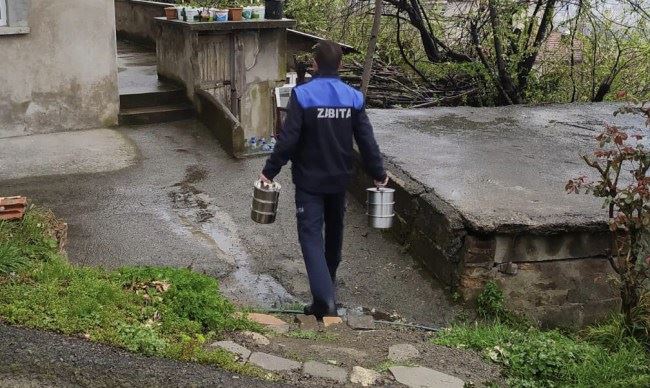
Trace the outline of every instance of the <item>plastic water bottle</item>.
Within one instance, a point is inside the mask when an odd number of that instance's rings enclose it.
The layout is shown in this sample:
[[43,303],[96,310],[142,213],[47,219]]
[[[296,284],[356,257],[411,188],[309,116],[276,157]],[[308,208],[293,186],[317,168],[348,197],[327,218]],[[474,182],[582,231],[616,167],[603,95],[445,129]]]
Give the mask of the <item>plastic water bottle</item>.
[[270,145],[267,144],[265,139],[264,141],[263,139],[262,144],[262,151],[270,151],[271,149]]

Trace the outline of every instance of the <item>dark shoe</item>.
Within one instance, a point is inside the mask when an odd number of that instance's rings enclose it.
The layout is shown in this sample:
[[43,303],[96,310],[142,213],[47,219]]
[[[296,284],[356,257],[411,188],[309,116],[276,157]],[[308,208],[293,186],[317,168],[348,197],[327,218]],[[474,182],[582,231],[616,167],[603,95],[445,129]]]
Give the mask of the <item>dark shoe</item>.
[[338,316],[337,314],[337,310],[335,307],[327,308],[319,308],[311,304],[304,307],[303,311],[305,315],[313,315],[319,320],[326,316],[330,317],[334,317]]

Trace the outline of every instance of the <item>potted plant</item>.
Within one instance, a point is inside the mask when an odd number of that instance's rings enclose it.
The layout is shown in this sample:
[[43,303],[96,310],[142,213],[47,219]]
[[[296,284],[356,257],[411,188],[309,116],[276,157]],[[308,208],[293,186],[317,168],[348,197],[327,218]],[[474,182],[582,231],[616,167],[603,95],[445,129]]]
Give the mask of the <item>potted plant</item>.
[[241,21],[243,16],[243,8],[240,2],[235,0],[225,0],[222,2],[222,6],[229,9],[229,21]]
[[215,9],[213,12],[213,21],[216,22],[227,22],[229,17],[229,10],[227,9]]
[[260,0],[251,0],[251,19],[256,20],[264,19],[265,11],[264,1]]
[[195,16],[194,20],[199,21],[206,22],[210,21],[211,16],[210,13],[210,7],[214,5],[214,0],[196,0],[192,3],[197,9],[197,16]]
[[178,19],[178,9],[175,7],[165,7],[164,9],[167,20],[173,20]]

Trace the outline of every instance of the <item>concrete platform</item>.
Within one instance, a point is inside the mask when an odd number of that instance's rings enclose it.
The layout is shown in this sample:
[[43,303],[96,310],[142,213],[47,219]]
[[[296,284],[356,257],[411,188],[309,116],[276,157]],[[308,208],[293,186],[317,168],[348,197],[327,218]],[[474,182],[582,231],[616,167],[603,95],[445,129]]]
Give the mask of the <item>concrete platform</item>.
[[583,228],[604,220],[600,201],[586,196],[567,196],[563,188],[568,180],[589,171],[578,155],[594,148],[594,135],[608,122],[624,126],[640,126],[641,121],[631,116],[612,116],[617,106],[605,104],[587,105],[550,105],[539,107],[474,108],[468,107],[394,111],[388,110],[374,110],[371,114],[376,134],[386,156],[428,190],[433,192],[460,212],[470,228],[482,232],[536,230],[553,230],[558,227]]
[[[626,127],[641,127],[644,122],[635,116],[612,116],[617,107],[612,104],[586,104],[582,105],[551,105],[535,107],[473,108],[469,107],[414,110],[371,110],[370,117],[396,187],[396,204],[397,224],[393,231],[394,236],[441,281],[458,290],[468,300],[473,300],[489,279],[500,281],[511,308],[527,314],[545,325],[581,326],[606,316],[619,303],[616,294],[607,281],[612,272],[606,258],[611,248],[601,201],[586,195],[569,195],[563,190],[568,179],[590,172],[579,156],[595,147],[594,138],[606,121]],[[361,174],[353,191],[361,200],[369,178]]]

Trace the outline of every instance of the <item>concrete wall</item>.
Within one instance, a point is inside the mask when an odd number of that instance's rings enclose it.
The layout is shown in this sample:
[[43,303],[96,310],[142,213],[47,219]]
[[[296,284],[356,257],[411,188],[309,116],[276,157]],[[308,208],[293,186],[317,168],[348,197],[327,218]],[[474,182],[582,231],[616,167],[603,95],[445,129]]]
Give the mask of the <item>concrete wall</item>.
[[165,16],[164,8],[175,5],[169,3],[149,1],[129,0],[114,0],[115,6],[115,15],[117,36],[121,39],[126,39],[140,43],[151,47],[155,47],[156,38],[159,33],[159,29],[154,22],[154,18]]
[[31,0],[28,18],[30,33],[18,35],[0,35],[1,66],[0,71],[0,137],[116,125],[119,105],[117,74],[114,5],[112,0],[88,0],[80,2],[73,0]]
[[[201,109],[197,95],[197,91],[206,91],[225,106],[231,107],[231,83],[237,83],[241,96],[239,112],[232,112],[238,117],[245,136],[236,143],[231,154],[238,156],[251,155],[245,148],[244,139],[257,138],[269,138],[274,130],[275,122],[275,110],[273,98],[274,88],[284,83],[286,72],[286,30],[282,28],[257,29],[253,28],[218,31],[192,31],[188,24],[162,22],[159,27],[161,31],[157,41],[157,69],[160,76],[178,83],[186,87],[188,98]],[[236,79],[232,80],[231,67],[231,56],[235,56],[236,67]],[[238,47],[234,52],[231,43]],[[215,28],[225,26],[215,23]],[[232,129],[223,127],[230,134]]]
[[[391,180],[391,187],[395,189],[395,206],[396,222],[389,235],[408,248],[408,252],[417,259],[442,283],[459,292],[468,303],[472,304],[488,280],[496,281],[504,291],[506,307],[527,317],[545,327],[579,328],[606,318],[620,306],[620,299],[616,289],[609,281],[615,274],[606,258],[610,249],[610,239],[606,227],[581,230],[569,230],[558,228],[552,232],[538,233],[531,231],[504,233],[483,233],[473,229],[458,211],[404,172],[389,160],[385,161]],[[365,188],[370,186],[372,180],[363,170],[361,161],[358,156],[357,174],[350,191],[360,201],[365,203]]]

